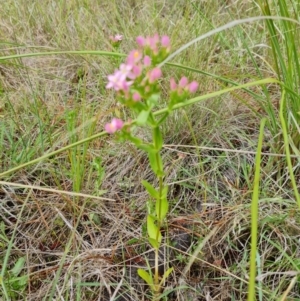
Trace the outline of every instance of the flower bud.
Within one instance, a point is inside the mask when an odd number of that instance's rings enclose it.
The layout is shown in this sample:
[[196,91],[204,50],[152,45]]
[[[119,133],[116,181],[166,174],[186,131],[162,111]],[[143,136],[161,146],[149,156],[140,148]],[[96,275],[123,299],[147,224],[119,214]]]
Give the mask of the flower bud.
[[162,76],[162,72],[160,68],[156,67],[155,68],[151,70],[148,74],[148,78],[150,83],[152,83],[158,79]]
[[197,90],[199,85],[198,82],[194,81],[193,81],[188,85],[188,89],[190,93],[195,93]]

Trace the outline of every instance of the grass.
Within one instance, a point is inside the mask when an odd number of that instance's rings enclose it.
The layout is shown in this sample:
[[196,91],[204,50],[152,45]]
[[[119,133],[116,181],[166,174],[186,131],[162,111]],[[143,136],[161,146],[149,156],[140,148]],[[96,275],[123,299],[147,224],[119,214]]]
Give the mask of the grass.
[[[132,118],[131,114],[115,104],[113,92],[105,90],[106,78],[122,61],[122,55],[134,47],[134,38],[139,35],[168,34],[171,38],[173,51],[185,47],[164,66],[165,79],[162,83],[165,94],[157,112],[163,111],[167,100],[167,78],[185,75],[200,82],[200,93],[185,106],[175,111],[164,126],[165,143],[162,155],[168,172],[170,210],[160,260],[165,266],[172,265],[175,270],[166,281],[163,298],[169,300],[300,300],[299,205],[299,48],[299,23],[276,19],[258,20],[227,28],[187,47],[191,40],[230,22],[257,16],[278,16],[298,20],[300,7],[297,1],[151,1],[69,1],[65,2],[37,1],[6,1],[1,7],[0,40],[0,257],[0,300],[148,300],[151,292],[137,276],[137,268],[153,265],[155,255],[145,240],[147,195],[140,182],[144,179],[150,182],[154,179],[144,154],[128,143],[120,144],[102,132],[105,124],[113,116]],[[121,33],[124,39],[118,52],[109,44],[108,36]],[[148,132],[142,129],[138,135],[147,139]],[[264,129],[259,129],[263,117],[266,121]],[[254,160],[261,149],[261,160]]]

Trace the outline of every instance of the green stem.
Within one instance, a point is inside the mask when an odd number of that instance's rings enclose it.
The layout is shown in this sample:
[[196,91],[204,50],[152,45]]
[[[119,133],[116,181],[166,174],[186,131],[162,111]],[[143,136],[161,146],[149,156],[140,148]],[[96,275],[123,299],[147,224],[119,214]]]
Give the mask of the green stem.
[[[155,249],[155,264],[154,283],[155,290],[154,295],[154,299],[155,301],[160,299],[159,296],[160,290],[159,271],[159,247]],[[157,200],[158,203],[159,201],[159,207],[158,214],[157,219],[158,217],[157,226],[157,234],[156,239],[158,242],[159,233],[160,235],[161,223],[161,204],[163,185],[163,178],[162,176],[158,176],[159,182],[159,197]]]
[[[158,176],[159,186],[159,195],[157,200],[158,204],[157,221],[157,231],[156,240],[158,243],[159,236],[161,229],[161,210],[162,204],[163,182],[163,167],[161,163],[162,161],[160,157],[160,153],[161,147],[155,144],[156,139],[154,139],[154,144],[155,148],[157,148],[156,158],[158,169],[157,178]],[[159,270],[159,247],[155,249],[155,262],[154,283],[155,290],[154,295],[154,299],[155,301],[160,299],[159,296],[160,291]],[[153,135],[155,135],[155,131],[153,129]]]
[[159,291],[160,293],[159,280],[158,268],[159,262],[159,248],[156,248],[155,251],[155,265],[154,282],[154,301],[159,300]]
[[261,153],[263,141],[264,127],[266,122],[265,118],[261,120],[260,127],[259,141],[258,142],[257,151],[255,161],[255,168],[256,166],[254,178],[253,192],[251,206],[251,241],[250,264],[250,272],[248,290],[248,301],[252,301],[256,300],[255,296],[256,266],[257,241],[258,223],[258,219],[259,211],[258,213],[259,193],[260,175],[261,157]]
[[165,113],[164,114],[159,120],[158,123],[159,125],[162,124],[169,115],[170,113],[170,111],[168,111]]

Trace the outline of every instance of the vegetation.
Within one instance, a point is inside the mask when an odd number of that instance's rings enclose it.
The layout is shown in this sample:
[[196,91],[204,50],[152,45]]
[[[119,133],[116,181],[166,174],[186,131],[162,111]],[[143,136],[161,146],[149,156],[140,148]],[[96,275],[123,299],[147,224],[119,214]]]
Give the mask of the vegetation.
[[[0,45],[0,300],[211,300],[300,300],[300,259],[299,236],[300,231],[299,162],[300,134],[300,63],[299,4],[297,0],[179,1],[106,0],[62,1],[8,1],[1,4]],[[107,88],[108,76],[124,62],[126,56],[136,45],[136,36],[152,36],[156,34],[169,36],[172,47],[170,54],[159,66],[163,74],[159,79],[160,98],[156,99],[152,118],[162,116],[170,106],[170,79],[174,77],[176,84],[183,77],[199,83],[197,92],[173,106],[168,117],[152,129],[139,112],[118,104],[116,92]],[[155,168],[148,152],[127,140],[121,142],[107,132],[112,118],[139,124],[134,136],[148,145],[153,137],[163,137],[164,141],[156,140],[164,170]],[[155,206],[153,199],[168,206],[149,222],[149,216]],[[148,229],[159,227],[159,238]]]

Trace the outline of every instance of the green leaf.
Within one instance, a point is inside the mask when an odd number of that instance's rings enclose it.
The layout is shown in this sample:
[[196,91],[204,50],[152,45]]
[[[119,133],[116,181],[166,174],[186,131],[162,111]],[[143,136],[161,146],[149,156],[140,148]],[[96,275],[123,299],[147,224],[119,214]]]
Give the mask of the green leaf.
[[147,228],[148,234],[151,239],[153,239],[158,242],[161,242],[162,237],[160,232],[155,224],[155,217],[151,216],[153,215],[148,215],[147,218]]
[[148,215],[147,218],[147,229],[149,237],[156,240],[157,232],[158,230],[156,225],[155,224],[155,219],[152,215]]
[[146,203],[147,208],[147,212],[149,215],[153,214],[155,209],[154,208],[154,204],[155,204],[152,200],[148,200]]
[[141,126],[146,124],[147,123],[150,112],[151,111],[146,111],[144,110],[140,112],[136,120],[136,124],[141,125]]
[[153,108],[156,104],[157,106],[157,104],[159,100],[160,94],[152,94],[146,101],[149,107]]
[[25,264],[26,258],[24,257],[20,257],[22,258],[19,258],[14,266],[11,271],[11,272],[16,278],[19,275],[23,268]]
[[157,240],[152,238],[148,238],[148,240],[151,245],[154,249],[159,249],[159,244]]
[[100,215],[96,214],[98,213],[91,212],[89,215],[89,220],[93,222],[97,225],[101,225],[101,219]]
[[141,182],[144,187],[145,187],[148,192],[153,198],[157,199],[159,198],[159,194],[151,184],[145,180],[142,180]]
[[[163,220],[166,216],[168,212],[168,202],[166,198],[162,198],[162,199],[156,202],[156,213],[157,217],[160,221],[164,221]],[[160,213],[159,211],[160,208]]]
[[153,280],[149,273],[146,271],[142,269],[138,269],[138,271],[137,272],[140,277],[151,287],[153,287]]
[[162,286],[165,280],[166,280],[173,270],[173,267],[170,268],[166,271],[165,272],[160,283],[160,286]]
[[162,198],[167,198],[168,188],[168,186],[164,186],[162,192]]
[[157,156],[156,158],[157,153],[155,152],[148,152],[148,156],[151,168],[152,168],[153,172],[157,175],[158,175],[159,169],[159,165],[157,163]]
[[138,148],[142,150],[147,152],[148,153],[155,153],[156,151],[152,144],[139,144],[141,145],[136,145]]
[[163,171],[163,163],[162,158],[160,154],[161,153],[157,153],[157,157],[156,158],[158,167],[157,176],[163,176],[165,175]]
[[163,169],[163,165],[161,156],[160,155],[157,151],[153,151],[155,152],[148,152],[148,156],[150,164],[151,167],[153,171],[156,175],[157,176],[163,176],[165,175],[162,169]]
[[140,139],[129,134],[126,136],[126,140],[127,139],[136,145],[137,147],[143,144],[143,141]]
[[9,279],[9,285],[11,285],[12,286],[14,290],[20,291],[24,289],[27,285],[28,283],[29,277],[28,275],[24,275],[19,277]]
[[160,127],[155,127],[153,130],[153,138],[154,144],[158,152],[161,149],[163,145],[163,139],[162,134],[159,128]]
[[140,241],[136,238],[131,238],[133,239],[128,240],[126,243],[127,246],[135,244]]

